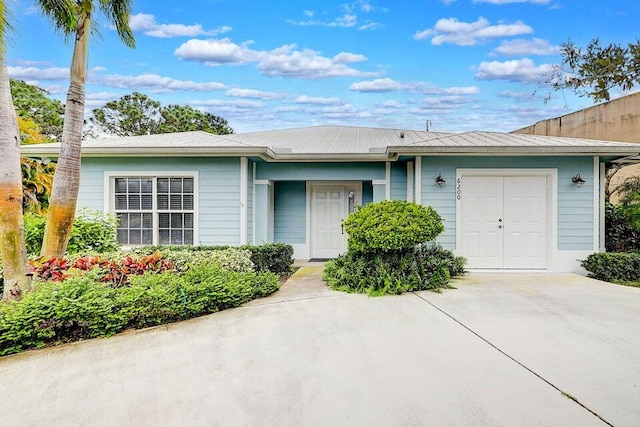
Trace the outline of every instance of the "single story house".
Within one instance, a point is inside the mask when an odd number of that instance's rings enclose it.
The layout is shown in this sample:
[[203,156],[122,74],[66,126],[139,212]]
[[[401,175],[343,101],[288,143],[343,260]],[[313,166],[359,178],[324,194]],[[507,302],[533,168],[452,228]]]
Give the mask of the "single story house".
[[[434,207],[444,220],[445,229],[438,239],[443,246],[468,259],[468,268],[538,270],[559,272],[579,270],[579,259],[604,248],[604,220],[603,187],[605,164],[639,154],[638,144],[543,136],[481,132],[454,133],[336,126],[316,126],[301,128],[219,136],[201,132],[193,132],[88,140],[83,143],[79,206],[119,214],[118,240],[124,245],[176,244],[236,245],[281,242],[292,244],[297,259],[332,258],[345,251],[347,241],[340,224],[357,205],[388,199],[403,199]],[[23,146],[23,155],[57,156],[59,144]]]

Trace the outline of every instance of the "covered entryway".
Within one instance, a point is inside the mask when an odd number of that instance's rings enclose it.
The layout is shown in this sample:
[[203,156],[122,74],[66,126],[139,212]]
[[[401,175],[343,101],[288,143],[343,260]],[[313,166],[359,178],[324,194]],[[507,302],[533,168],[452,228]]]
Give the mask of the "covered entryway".
[[550,230],[549,187],[550,175],[544,172],[524,172],[520,174],[516,171],[506,174],[495,171],[483,171],[483,173],[463,172],[459,174],[457,185],[459,224],[459,247],[461,255],[468,259],[468,268],[506,269],[545,269],[547,264]]
[[347,236],[344,232],[342,224],[344,220],[357,204],[361,203],[361,183],[346,183],[311,183],[311,192],[310,230],[311,238],[311,258],[327,259],[336,257],[346,251]]

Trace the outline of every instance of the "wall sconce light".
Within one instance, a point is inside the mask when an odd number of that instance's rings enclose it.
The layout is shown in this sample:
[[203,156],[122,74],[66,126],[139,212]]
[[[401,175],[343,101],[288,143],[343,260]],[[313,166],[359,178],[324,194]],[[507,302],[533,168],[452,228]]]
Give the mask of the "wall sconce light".
[[446,182],[447,181],[443,178],[442,177],[440,173],[435,180],[435,181],[438,186],[438,187],[442,187]]
[[579,188],[583,187],[584,183],[586,182],[581,176],[578,172],[573,178],[572,176],[572,183],[574,184]]

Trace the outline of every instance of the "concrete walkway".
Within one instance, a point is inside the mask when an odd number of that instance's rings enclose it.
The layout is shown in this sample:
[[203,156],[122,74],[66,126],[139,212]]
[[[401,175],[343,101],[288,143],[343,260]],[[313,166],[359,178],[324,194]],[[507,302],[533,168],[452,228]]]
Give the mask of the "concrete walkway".
[[572,275],[474,275],[456,282],[457,289],[438,294],[426,292],[378,298],[333,292],[320,281],[321,266],[301,268],[277,293],[237,309],[162,327],[0,358],[0,426],[211,426],[593,426],[636,426],[640,418],[640,327],[640,290],[615,286]]

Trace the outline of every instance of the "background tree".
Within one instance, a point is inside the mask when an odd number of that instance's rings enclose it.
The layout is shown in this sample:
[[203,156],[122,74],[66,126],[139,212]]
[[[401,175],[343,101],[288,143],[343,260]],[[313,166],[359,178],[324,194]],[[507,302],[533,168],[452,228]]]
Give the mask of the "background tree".
[[154,134],[158,133],[158,127],[161,116],[160,114],[161,106],[160,102],[153,100],[146,95],[138,92],[133,92],[132,94],[126,95],[115,101],[111,101],[105,104],[102,108],[94,109],[90,123],[98,127],[103,131],[110,134],[121,136],[132,136]]
[[570,40],[561,45],[561,64],[556,67],[553,73],[547,80],[554,90],[570,89],[580,96],[588,96],[595,102],[610,101],[610,91],[615,88],[619,88],[627,92],[640,83],[640,39],[625,46],[613,43],[603,46],[596,37],[583,49],[577,46]]
[[160,102],[153,100],[146,95],[135,91],[131,95],[126,95],[115,101],[110,101],[101,108],[94,109],[90,123],[95,126],[93,130],[119,136],[130,136],[198,130],[216,134],[228,134],[234,132],[225,119],[219,116],[197,110],[191,107],[173,104],[163,108]]
[[[38,134],[51,141],[60,141],[62,133],[64,110],[64,106],[61,102],[48,97],[49,92],[37,86],[32,85],[20,80],[10,79],[12,98],[19,120],[28,120],[27,126],[22,126],[33,128],[32,124],[37,126],[37,130]],[[23,143],[29,143],[25,142],[23,137]]]
[[84,88],[87,74],[89,41],[92,29],[94,5],[104,14],[113,26],[124,44],[130,47],[135,47],[135,41],[129,25],[129,19],[131,12],[131,0],[73,0],[64,4],[63,8],[58,7],[63,0],[37,0],[42,12],[51,20],[53,25],[67,36],[75,37],[70,72],[70,82],[65,109],[60,151],[50,199],[42,251],[42,255],[48,257],[63,257],[70,237],[75,214],[79,186],[82,133],[84,120],[85,92]]
[[229,126],[227,121],[222,117],[205,112],[200,111],[188,105],[183,106],[174,104],[161,109],[162,120],[159,127],[159,133],[164,133],[190,131],[194,131],[198,130],[220,135],[233,133],[233,129]]

